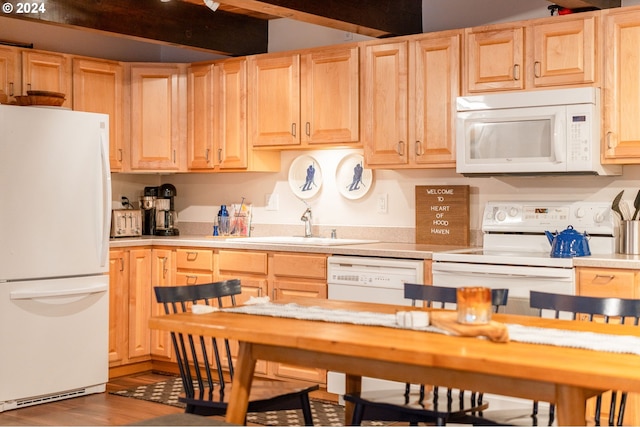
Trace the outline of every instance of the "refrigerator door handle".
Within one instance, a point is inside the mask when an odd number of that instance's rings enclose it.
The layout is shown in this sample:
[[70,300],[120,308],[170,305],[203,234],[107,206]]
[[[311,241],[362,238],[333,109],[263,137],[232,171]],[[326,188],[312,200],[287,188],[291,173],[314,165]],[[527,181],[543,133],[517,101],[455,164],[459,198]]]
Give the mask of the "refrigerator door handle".
[[44,298],[51,298],[65,296],[65,297],[74,296],[83,296],[95,293],[106,292],[108,289],[108,284],[99,283],[99,284],[92,285],[80,288],[44,290],[18,290],[10,292],[10,299],[13,300],[37,299]]
[[[103,221],[102,228],[98,227],[97,229],[102,231],[101,239],[97,240],[101,242],[100,254],[100,266],[103,267],[106,265],[108,258],[109,241],[111,217],[111,185],[110,168],[108,146],[108,142],[105,137],[105,133],[103,131],[100,135],[101,159],[102,163],[103,207],[103,213],[102,217]],[[104,126],[108,126],[108,124],[103,124]]]

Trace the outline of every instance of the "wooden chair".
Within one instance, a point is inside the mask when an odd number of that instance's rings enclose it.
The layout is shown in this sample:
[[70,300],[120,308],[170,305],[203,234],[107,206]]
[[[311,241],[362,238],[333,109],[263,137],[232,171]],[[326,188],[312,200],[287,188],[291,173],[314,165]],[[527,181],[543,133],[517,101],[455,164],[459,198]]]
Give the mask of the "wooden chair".
[[[179,396],[179,400],[187,405],[185,412],[201,415],[224,415],[227,409],[232,379],[235,373],[233,368],[231,348],[229,340],[171,332],[171,338],[185,392],[184,396]],[[235,306],[235,296],[241,294],[241,282],[237,279],[206,284],[168,287],[154,287],[157,303],[162,303],[166,314],[178,313],[190,310],[191,305],[195,303],[220,307]],[[306,383],[262,380],[254,379],[249,399],[248,412],[257,412],[302,409],[305,425],[313,425],[309,396],[310,392],[319,389],[318,385],[310,385]],[[228,375],[224,375],[223,356],[226,360]]]
[[[590,321],[599,320],[609,323],[613,319],[619,322],[625,321],[637,326],[640,322],[640,300],[631,299],[605,298],[556,294],[530,291],[530,306],[539,310],[541,316],[543,310],[553,310],[555,318],[560,318],[562,313],[569,313],[572,319],[581,319]],[[608,424],[622,426],[627,397],[627,392],[620,393],[620,398],[618,403],[618,392],[612,390],[609,412]],[[602,394],[596,398],[595,417],[594,421],[596,426],[600,426],[600,421],[602,405]],[[554,417],[554,405],[550,405],[549,425],[553,425]],[[538,409],[538,402],[534,402],[532,418],[536,421]]]
[[[425,385],[419,385],[419,393],[416,400],[412,399],[411,392],[411,384],[406,384],[404,395],[394,391],[348,394],[344,396],[345,400],[354,403],[354,413],[351,425],[360,425],[363,420],[407,422],[411,425],[416,425],[420,422],[433,423],[437,425],[444,425],[448,422],[482,425],[497,425],[492,421],[482,417],[482,411],[488,408],[488,404],[483,402],[482,393],[458,391],[458,398],[454,399],[454,390],[447,387],[445,396],[441,396],[438,387],[434,385],[431,400],[425,402]],[[405,298],[410,299],[415,307],[416,301],[426,301],[428,307],[439,308],[444,308],[446,304],[455,304],[457,300],[457,288],[424,285],[420,284],[405,284],[404,289]],[[494,289],[492,293],[492,303],[496,312],[500,306],[507,305],[508,289]]]

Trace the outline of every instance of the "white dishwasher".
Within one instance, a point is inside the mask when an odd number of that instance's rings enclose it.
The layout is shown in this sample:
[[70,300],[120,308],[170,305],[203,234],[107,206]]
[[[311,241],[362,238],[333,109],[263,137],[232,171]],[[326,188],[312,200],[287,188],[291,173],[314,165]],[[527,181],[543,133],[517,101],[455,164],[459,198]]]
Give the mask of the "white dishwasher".
[[[411,301],[404,298],[404,283],[424,283],[424,260],[418,260],[348,256],[330,256],[328,260],[328,299],[403,305],[410,305]],[[383,390],[396,389],[404,391],[405,384],[372,378],[363,377],[362,390]],[[327,391],[342,396],[345,392],[345,373],[328,372],[327,379]]]

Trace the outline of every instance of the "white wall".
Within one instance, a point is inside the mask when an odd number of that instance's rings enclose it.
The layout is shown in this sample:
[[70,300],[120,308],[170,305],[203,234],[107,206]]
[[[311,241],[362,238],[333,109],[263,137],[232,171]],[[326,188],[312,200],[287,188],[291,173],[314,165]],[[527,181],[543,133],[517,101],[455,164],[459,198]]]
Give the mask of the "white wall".
[[[414,192],[415,185],[469,184],[472,188],[472,229],[478,229],[480,208],[487,200],[524,199],[610,201],[620,189],[625,189],[626,198],[631,202],[640,186],[640,166],[626,166],[622,177],[556,177],[522,178],[508,177],[466,179],[449,170],[375,171],[373,188],[360,200],[346,200],[338,193],[333,180],[337,163],[349,150],[332,150],[307,153],[316,156],[321,165],[325,180],[322,191],[308,203],[313,207],[315,222],[328,225],[413,227],[415,219]],[[289,187],[287,177],[290,164],[301,152],[284,152],[282,156],[282,171],[278,173],[143,175],[113,174],[114,201],[124,195],[136,202],[145,186],[169,182],[177,186],[178,194],[176,201],[180,221],[211,222],[220,204],[239,202],[242,195],[254,205],[254,224],[301,224],[300,219],[305,204],[295,198]],[[214,59],[217,55],[189,49],[183,49],[55,26],[45,25],[0,16],[0,39],[33,43],[35,48],[128,61],[152,61],[185,62]],[[546,16],[549,2],[545,0],[424,0],[423,20],[425,31],[431,31]],[[300,23],[286,19],[272,21],[269,30],[269,51],[277,51],[343,43],[346,36],[344,32]],[[279,211],[265,211],[264,196],[272,193],[278,194]],[[376,199],[378,194],[388,194],[388,214],[376,214]],[[640,4],[640,0],[623,0],[623,6]],[[354,42],[367,37],[353,34]]]
[[[625,198],[631,204],[640,186],[640,166],[624,166],[624,175],[616,177],[574,176],[465,178],[450,170],[374,171],[374,182],[370,191],[360,200],[348,200],[338,192],[334,180],[337,163],[354,149],[304,152],[315,157],[320,164],[324,180],[321,190],[314,198],[307,200],[314,212],[314,223],[327,226],[384,226],[413,227],[415,223],[415,185],[471,185],[471,230],[478,230],[482,206],[489,200],[508,200],[611,201],[621,189],[625,189]],[[303,152],[284,152],[282,156],[282,171],[278,173],[188,174],[164,175],[158,181],[173,183],[177,187],[176,207],[181,222],[212,222],[220,204],[240,203],[242,196],[254,207],[254,225],[267,224],[301,224],[300,217],[305,208],[304,202],[296,198],[288,184],[288,173],[291,162]],[[265,209],[265,194],[277,194],[279,201],[279,211],[269,211]],[[376,214],[376,201],[379,194],[388,195],[388,214]],[[134,185],[127,188],[139,194],[124,194],[136,201],[143,187]],[[126,177],[113,175],[114,182],[127,181]],[[119,194],[114,187],[114,199],[119,199]]]

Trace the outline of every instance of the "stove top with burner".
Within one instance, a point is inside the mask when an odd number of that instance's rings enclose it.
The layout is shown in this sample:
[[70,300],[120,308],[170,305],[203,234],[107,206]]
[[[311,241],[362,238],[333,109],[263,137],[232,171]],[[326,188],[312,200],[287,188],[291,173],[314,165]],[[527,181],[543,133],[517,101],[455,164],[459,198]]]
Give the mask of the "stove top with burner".
[[616,219],[610,208],[610,204],[603,202],[574,202],[538,201],[502,202],[488,202],[485,207],[482,220],[483,247],[437,253],[433,253],[433,261],[476,263],[503,265],[515,265],[571,268],[573,264],[572,258],[551,258],[551,245],[544,231],[560,232],[571,225],[577,231],[588,235],[591,254],[609,254],[615,252],[616,236]]

